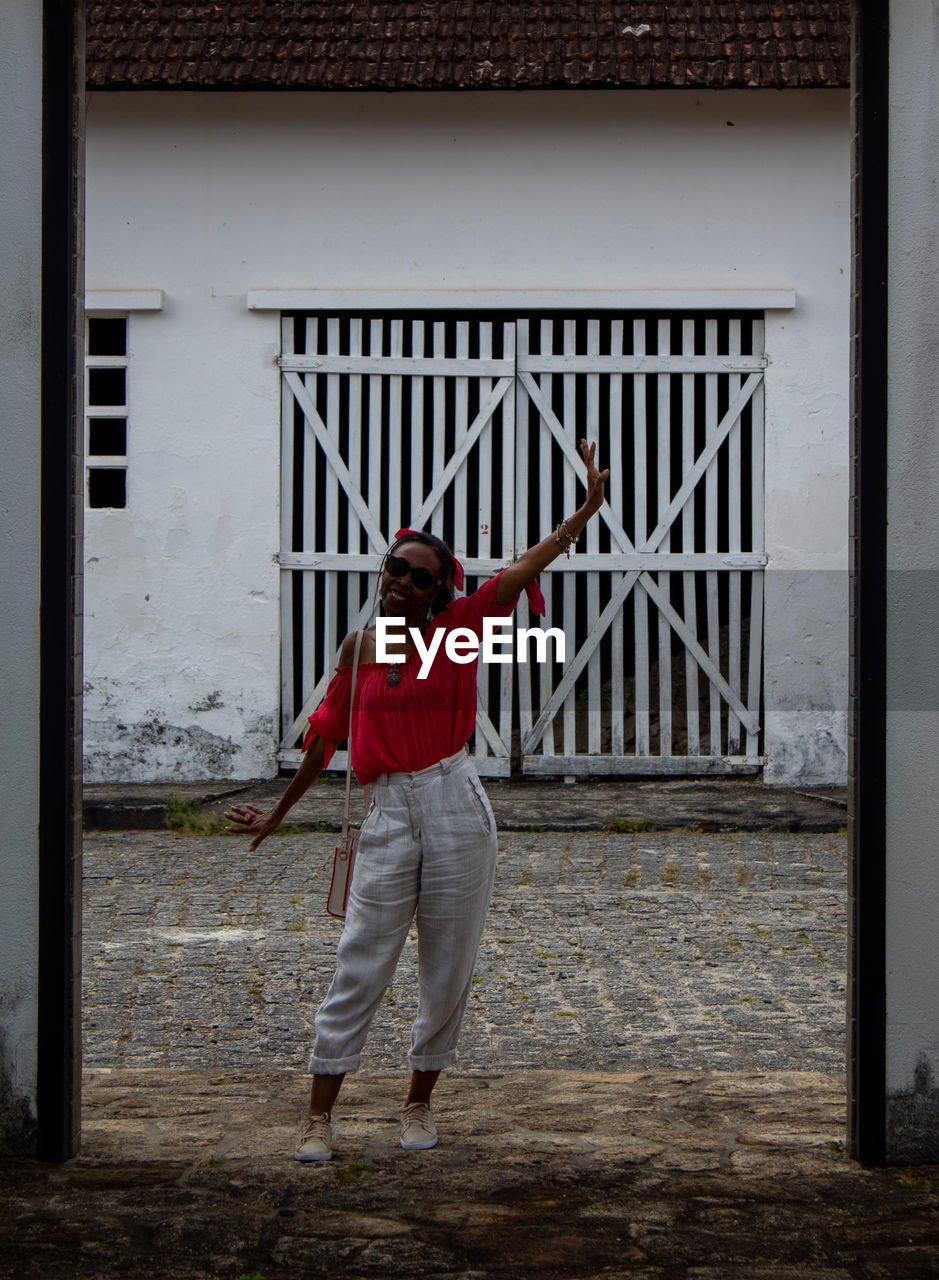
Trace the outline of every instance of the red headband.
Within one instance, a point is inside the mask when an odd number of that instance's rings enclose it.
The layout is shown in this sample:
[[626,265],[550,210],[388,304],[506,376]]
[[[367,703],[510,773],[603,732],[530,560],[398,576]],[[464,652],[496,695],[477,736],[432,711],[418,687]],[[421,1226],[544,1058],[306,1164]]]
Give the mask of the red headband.
[[[545,616],[546,608],[544,597],[536,577],[526,585],[525,590],[532,611],[541,616]],[[453,565],[453,580],[456,590],[462,590],[464,582],[464,573],[461,562],[450,552]],[[406,527],[398,530],[394,537],[396,543],[406,536],[420,532]]]

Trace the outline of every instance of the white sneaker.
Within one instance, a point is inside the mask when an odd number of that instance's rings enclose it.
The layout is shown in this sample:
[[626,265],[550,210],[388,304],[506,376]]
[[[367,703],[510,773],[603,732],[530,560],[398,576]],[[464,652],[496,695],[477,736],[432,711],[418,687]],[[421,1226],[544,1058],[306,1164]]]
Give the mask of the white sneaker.
[[402,1114],[400,1144],[404,1150],[426,1150],[434,1147],[438,1141],[435,1125],[428,1105],[420,1102],[406,1104]]
[[329,1114],[307,1115],[301,1123],[294,1157],[297,1161],[306,1162],[328,1160],[332,1157],[331,1140],[331,1127]]

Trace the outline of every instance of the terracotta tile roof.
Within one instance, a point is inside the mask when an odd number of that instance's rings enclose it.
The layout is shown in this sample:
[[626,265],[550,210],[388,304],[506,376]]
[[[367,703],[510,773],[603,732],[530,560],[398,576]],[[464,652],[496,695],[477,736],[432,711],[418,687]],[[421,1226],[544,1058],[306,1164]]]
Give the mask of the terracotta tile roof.
[[553,3],[548,0],[403,0],[383,3],[300,0],[134,0],[88,0],[88,83],[91,88],[279,88],[352,89],[568,87],[768,87],[845,86],[849,80],[849,0],[798,0],[792,3],[721,3],[709,0],[674,3],[652,0],[636,3]]

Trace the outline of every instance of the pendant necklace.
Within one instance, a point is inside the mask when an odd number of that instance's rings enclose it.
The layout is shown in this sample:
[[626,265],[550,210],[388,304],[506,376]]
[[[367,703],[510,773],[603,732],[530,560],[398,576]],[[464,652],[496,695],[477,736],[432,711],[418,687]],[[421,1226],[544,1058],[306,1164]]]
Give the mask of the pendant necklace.
[[[390,662],[386,676],[387,683],[392,687],[396,686],[400,683],[402,676],[399,662]],[[407,663],[407,655],[403,660]]]
[[[395,687],[400,683],[402,676],[399,662],[391,662],[388,667],[386,678],[387,682],[391,687]],[[403,661],[407,662],[407,655]]]

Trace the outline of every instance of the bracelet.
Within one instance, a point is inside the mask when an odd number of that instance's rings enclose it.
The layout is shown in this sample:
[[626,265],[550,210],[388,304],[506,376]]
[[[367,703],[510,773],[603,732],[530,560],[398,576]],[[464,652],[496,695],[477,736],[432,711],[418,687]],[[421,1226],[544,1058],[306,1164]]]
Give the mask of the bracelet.
[[[570,547],[577,542],[579,535],[572,534],[567,525],[566,520],[562,520],[558,525],[555,532],[555,540],[557,544],[568,558],[570,557]],[[564,537],[568,540],[566,546],[561,540],[561,534],[563,530]]]

